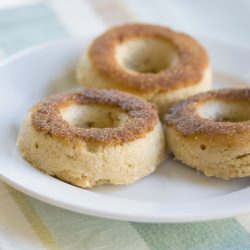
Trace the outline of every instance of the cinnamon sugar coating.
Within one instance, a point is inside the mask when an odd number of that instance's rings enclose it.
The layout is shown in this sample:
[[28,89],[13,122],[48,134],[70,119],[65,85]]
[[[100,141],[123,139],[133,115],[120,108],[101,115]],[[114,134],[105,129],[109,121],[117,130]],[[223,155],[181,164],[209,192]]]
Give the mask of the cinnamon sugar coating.
[[[88,142],[94,142],[113,145],[120,145],[144,137],[149,132],[153,130],[158,121],[157,111],[152,105],[143,100],[132,95],[123,93],[115,90],[107,90],[85,89],[84,90],[70,93],[62,93],[54,95],[37,104],[32,110],[32,118],[31,116],[32,125],[36,130],[48,135],[59,137],[66,140],[71,140],[75,139],[79,141]],[[86,105],[91,104],[106,105],[119,108],[122,111],[128,113],[128,118],[124,125],[114,128],[90,128],[90,129],[72,126],[65,120],[62,117],[60,113],[60,108],[75,104],[79,104]]]
[[180,102],[176,105],[171,108],[169,113],[164,116],[164,121],[167,126],[172,126],[185,136],[206,135],[208,138],[220,135],[225,136],[232,139],[234,138],[246,140],[250,139],[250,120],[236,122],[224,121],[216,121],[212,119],[206,118],[201,116],[197,110],[200,106],[206,102],[211,101],[220,101],[225,103],[229,102],[231,103],[244,102],[249,105],[249,109],[243,112],[250,112],[250,88],[246,88],[244,89],[223,89],[215,90],[199,94]]
[[[95,70],[102,76],[106,78],[119,83],[126,87],[136,91],[151,92],[169,91],[187,86],[191,86],[194,85],[202,79],[204,71],[209,63],[208,57],[205,51],[199,43],[189,36],[185,34],[176,32],[166,27],[156,25],[134,24],[130,24],[128,25],[120,26],[109,30],[95,40],[92,44],[89,50],[89,57]],[[178,58],[178,62],[174,65],[158,73],[140,73],[136,72],[130,73],[122,68],[117,62],[115,58],[115,48],[120,44],[133,39],[139,39],[142,38],[152,38],[161,39],[169,43],[177,53]]]

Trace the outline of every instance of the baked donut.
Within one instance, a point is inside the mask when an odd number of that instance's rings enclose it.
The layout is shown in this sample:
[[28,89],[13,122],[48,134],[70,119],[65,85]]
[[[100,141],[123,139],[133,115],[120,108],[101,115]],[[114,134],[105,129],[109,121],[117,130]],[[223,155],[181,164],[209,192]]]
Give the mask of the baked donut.
[[215,176],[223,179],[227,179],[239,177],[250,176],[250,89],[220,89],[197,95],[179,103],[170,109],[170,113],[165,116],[166,133],[168,146],[174,154],[176,159],[191,167],[195,168],[208,176]]
[[86,87],[105,88],[110,88],[117,89],[138,95],[156,104],[161,115],[165,114],[171,105],[179,101],[197,93],[208,90],[211,84],[211,71],[208,57],[206,52],[200,44],[188,35],[176,32],[166,27],[156,25],[136,24],[130,24],[116,27],[109,30],[94,40],[88,50],[84,53],[77,70],[77,78],[80,83]]
[[164,133],[155,108],[144,100],[132,95],[113,90],[102,90],[87,89],[74,92],[56,94],[35,105],[30,111],[22,125],[18,138],[18,146],[22,156],[35,167],[50,175],[80,187],[90,187],[103,184],[129,184],[153,172],[161,161],[165,159],[164,144]]

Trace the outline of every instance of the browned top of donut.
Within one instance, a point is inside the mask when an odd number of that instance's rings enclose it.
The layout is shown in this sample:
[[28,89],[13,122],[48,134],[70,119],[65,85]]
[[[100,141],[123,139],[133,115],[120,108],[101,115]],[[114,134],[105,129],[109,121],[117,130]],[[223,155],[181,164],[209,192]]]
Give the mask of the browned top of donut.
[[[176,32],[166,27],[156,25],[136,24],[127,24],[129,25],[120,26],[110,29],[98,38],[94,40],[89,50],[89,57],[96,71],[103,76],[133,90],[146,92],[157,91],[168,91],[195,84],[201,80],[205,69],[208,65],[208,57],[205,51],[199,43],[189,36],[185,34]],[[115,50],[116,46],[131,39],[137,39],[139,38],[155,38],[162,39],[171,44],[176,51],[178,58],[178,62],[171,67],[157,73],[146,73],[130,72],[125,70],[116,62],[115,55]]]
[[[37,105],[33,107],[31,119],[33,127],[38,131],[54,136],[69,140],[76,139],[86,142],[94,142],[115,145],[120,145],[145,136],[150,131],[154,128],[158,120],[157,112],[155,108],[150,104],[137,97],[114,90],[106,90],[84,89],[85,90],[69,93],[62,93],[54,95],[37,104]],[[60,113],[60,108],[73,104],[91,104],[108,105],[113,107],[117,107],[128,114],[128,118],[124,125],[116,128],[90,128],[90,129],[72,126],[67,121],[63,119]]]
[[171,108],[169,114],[165,115],[164,121],[167,126],[173,126],[180,132],[186,136],[203,135],[211,136],[218,135],[226,135],[230,136],[237,135],[241,135],[239,134],[248,130],[250,134],[250,120],[240,122],[218,121],[202,117],[200,115],[197,111],[198,107],[208,101],[219,100],[225,102],[225,103],[230,102],[247,102],[249,105],[249,109],[244,111],[249,113],[250,107],[250,88],[246,88],[244,89],[223,89],[215,90],[199,94],[185,100],[179,103]]

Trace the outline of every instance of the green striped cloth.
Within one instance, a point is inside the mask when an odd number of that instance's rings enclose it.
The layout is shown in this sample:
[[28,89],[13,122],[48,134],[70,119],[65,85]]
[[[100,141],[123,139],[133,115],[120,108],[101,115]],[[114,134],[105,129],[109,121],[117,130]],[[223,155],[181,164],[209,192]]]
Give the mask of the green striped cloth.
[[[31,198],[13,189],[0,181],[0,250],[22,249],[27,250],[32,249],[74,249],[123,250],[127,249],[144,250],[162,250],[168,249],[173,250],[186,249],[195,250],[201,249],[205,250],[212,249],[250,249],[250,215],[224,220],[202,223],[180,224],[147,224],[124,222],[97,218],[78,214],[54,207]],[[157,4],[149,4],[155,1],[136,1],[135,6],[133,1],[102,1],[94,0],[90,1],[76,0],[72,1],[60,0],[47,2],[35,1],[31,4],[8,9],[0,9],[0,60],[22,49],[47,41],[66,37],[87,35],[103,31],[106,27],[128,21],[143,20],[160,22],[164,17],[164,13],[161,7],[163,0]],[[171,13],[167,18],[177,19]],[[185,22],[181,25],[185,28]]]

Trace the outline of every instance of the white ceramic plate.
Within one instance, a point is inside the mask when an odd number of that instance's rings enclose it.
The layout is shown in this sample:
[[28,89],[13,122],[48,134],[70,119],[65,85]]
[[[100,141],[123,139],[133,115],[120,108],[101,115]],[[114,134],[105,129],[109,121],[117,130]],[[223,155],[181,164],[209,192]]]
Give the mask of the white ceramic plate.
[[[19,127],[23,118],[29,107],[50,94],[76,86],[73,70],[81,54],[89,39],[61,41],[32,49],[16,55],[1,65],[0,70],[1,87],[0,96],[0,171],[1,177],[6,183],[27,194],[38,199],[56,206],[82,213],[103,217],[124,220],[147,222],[189,222],[225,218],[250,211],[250,198],[249,178],[225,181],[214,178],[208,178],[185,166],[172,160],[168,160],[153,174],[132,185],[126,186],[103,186],[88,190],[81,189],[58,180],[42,173],[23,160],[19,155],[15,144]],[[215,82],[219,85],[234,87],[243,86],[250,77],[250,50],[205,39],[200,40],[209,51],[215,73]]]

